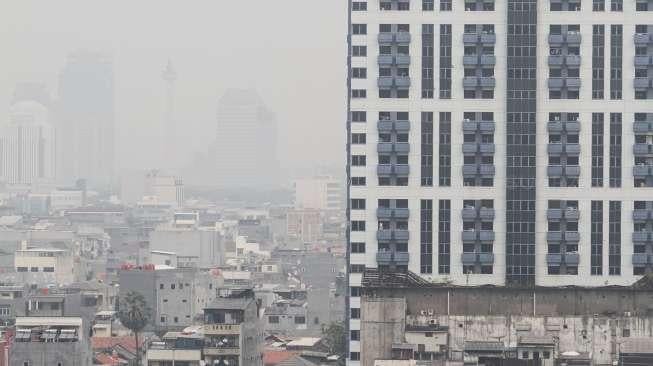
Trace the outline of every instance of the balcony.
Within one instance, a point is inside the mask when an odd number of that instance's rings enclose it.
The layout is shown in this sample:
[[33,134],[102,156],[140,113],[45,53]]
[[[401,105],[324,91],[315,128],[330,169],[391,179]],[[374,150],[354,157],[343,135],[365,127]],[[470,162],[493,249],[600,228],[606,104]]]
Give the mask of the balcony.
[[564,147],[564,152],[568,155],[576,155],[580,154],[581,150],[580,144],[576,143],[566,143]]
[[377,59],[378,63],[378,65],[383,66],[389,66],[394,64],[394,57],[391,55],[379,55]]
[[635,34],[634,35],[634,43],[637,45],[646,45],[650,43],[653,43],[653,34],[649,33],[637,33]]
[[476,208],[472,207],[464,207],[461,214],[463,219],[468,221],[477,219],[478,214]]
[[636,231],[632,233],[632,241],[640,243],[645,242],[649,242],[653,241],[653,232],[645,231]]
[[636,156],[653,156],[653,144],[641,143],[637,143],[633,145],[633,154]]
[[485,89],[491,89],[495,87],[496,83],[496,79],[493,77],[481,77],[474,76],[470,77],[463,77],[463,87],[467,89],[474,89],[478,87]]
[[409,88],[411,83],[410,77],[404,76],[397,76],[393,77],[378,77],[378,87],[382,89],[388,89],[393,88],[404,89]]
[[562,232],[556,231],[551,231],[547,232],[547,241],[550,242],[558,242],[562,241]]
[[580,66],[581,62],[581,57],[578,55],[550,55],[548,58],[548,64],[551,66],[565,66],[563,65],[572,66]]
[[463,58],[463,64],[466,65],[481,65],[488,66],[495,65],[496,63],[496,57],[493,55],[464,55]]
[[637,90],[646,90],[652,88],[653,88],[653,79],[646,77],[637,77],[635,78],[634,79],[634,88]]
[[492,231],[486,230],[482,230],[480,231],[479,232],[479,240],[483,242],[494,241],[495,239],[495,233]]
[[557,45],[561,45],[565,43],[574,45],[579,45],[582,40],[581,34],[578,32],[568,32],[564,34],[549,34],[549,44],[554,46]]
[[633,212],[633,220],[635,221],[639,221],[639,222],[651,220],[653,217],[653,210],[649,209],[634,209]]
[[495,166],[490,164],[481,164],[480,167],[479,171],[480,175],[485,176],[494,176],[495,174]]
[[578,209],[574,208],[568,208],[564,210],[564,218],[568,221],[577,221],[579,220],[580,212]]
[[401,120],[397,121],[389,120],[379,120],[377,125],[380,132],[392,132],[390,131],[406,132],[410,130],[410,122]]
[[206,347],[202,349],[205,356],[219,356],[223,355],[238,356],[240,355],[240,348],[236,347],[219,347],[221,348],[213,347]]
[[478,43],[485,44],[496,44],[496,34],[492,33],[483,32],[479,33],[463,33],[463,42],[466,44],[474,44]]
[[479,210],[479,216],[481,220],[493,220],[495,216],[495,210],[492,208],[487,208],[481,207]]
[[463,131],[468,132],[474,132],[478,131],[485,132],[494,132],[495,127],[495,123],[492,121],[479,121],[463,120]]
[[562,263],[562,254],[554,253],[550,253],[546,255],[546,259],[547,263],[551,264],[555,264],[558,265]]
[[635,253],[633,254],[632,255],[632,264],[638,266],[646,265],[652,263],[651,258],[652,257],[645,253]]
[[409,240],[409,230],[389,229],[383,230],[377,230],[377,241],[396,241],[405,242]]
[[203,327],[205,335],[239,335],[241,332],[241,324],[205,324]]
[[653,65],[653,56],[635,56],[634,61],[634,65],[637,66],[649,66]]
[[576,177],[580,176],[580,166],[578,166],[566,165],[564,171],[565,175],[569,177]]
[[398,265],[408,265],[409,259],[409,252],[383,251],[379,251],[376,255],[377,264],[382,265],[389,265],[393,264]]
[[394,83],[393,77],[379,77],[378,80],[378,87],[381,88],[389,88],[393,87]]
[[482,264],[490,264],[494,263],[494,254],[492,253],[478,253],[478,261]]
[[396,55],[394,60],[395,64],[401,66],[405,66],[410,65],[410,57],[409,55],[405,55],[400,54]]
[[473,230],[462,231],[462,241],[465,242],[476,242],[477,238],[477,232]]
[[633,175],[636,177],[648,177],[653,175],[653,165],[637,165],[633,167]]
[[477,261],[477,254],[475,253],[462,253],[461,256],[461,262],[465,265],[472,265],[476,263]]
[[407,219],[409,216],[409,209],[405,208],[378,208],[377,211],[377,217],[380,218],[388,218]]
[[562,209],[548,209],[547,212],[547,219],[550,220],[558,220],[562,219],[563,216]]
[[381,44],[385,44],[385,45],[394,43],[401,44],[406,44],[411,42],[411,36],[409,32],[397,31],[399,32],[382,32],[378,34],[378,43]]
[[564,256],[565,264],[572,265],[578,265],[579,263],[579,254],[577,253],[565,253]]
[[405,154],[409,153],[410,149],[410,143],[402,143],[396,142],[394,143],[378,143],[377,148],[377,153],[390,153]]
[[635,121],[633,127],[634,132],[637,133],[653,133],[653,122],[641,121]]
[[579,232],[575,231],[565,231],[564,234],[564,240],[567,242],[577,242],[580,240],[580,236]]
[[377,174],[380,176],[388,176],[392,175],[403,176],[409,176],[409,165],[405,164],[381,164],[377,166]]
[[566,77],[554,77],[548,79],[548,85],[549,89],[555,90],[559,90],[565,88],[572,90],[576,90],[580,89],[581,83],[580,78]]

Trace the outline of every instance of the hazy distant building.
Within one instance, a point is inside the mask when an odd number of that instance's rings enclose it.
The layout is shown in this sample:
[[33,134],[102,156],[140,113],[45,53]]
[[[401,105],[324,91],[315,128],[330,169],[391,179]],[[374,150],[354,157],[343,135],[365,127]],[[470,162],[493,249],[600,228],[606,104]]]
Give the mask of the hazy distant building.
[[170,59],[162,73],[162,78],[166,85],[166,108],[164,122],[161,129],[160,153],[160,157],[163,158],[163,166],[170,168],[176,168],[178,161],[178,154],[179,150],[176,143],[176,133],[174,113],[175,83],[177,75]]
[[11,107],[9,123],[2,127],[0,131],[0,172],[4,181],[11,184],[31,184],[37,181],[46,181],[55,179],[56,165],[56,155],[55,128],[50,124],[48,109],[43,105],[34,101],[18,101]]
[[46,107],[51,107],[51,97],[49,91],[44,83],[30,82],[21,82],[16,84],[13,95],[11,103],[14,104],[23,101],[34,101],[39,103]]
[[276,184],[278,173],[276,123],[273,113],[266,107],[258,94],[252,90],[245,90],[231,89],[226,92],[219,101],[217,117],[217,137],[215,145],[216,173],[218,187],[237,187],[270,186]]
[[67,182],[73,182],[79,178],[86,178],[92,186],[108,186],[113,175],[114,163],[114,101],[113,68],[111,59],[103,54],[86,51],[78,51],[70,55],[67,63],[60,74],[58,112],[58,134],[61,148],[60,161],[60,177]]
[[287,233],[288,237],[300,240],[303,243],[314,243],[321,237],[322,231],[322,223],[320,211],[312,209],[297,209],[287,211]]
[[184,199],[184,186],[181,178],[161,172],[155,169],[144,172],[123,176],[121,182],[121,200],[123,204],[132,205],[144,200],[147,196],[147,201],[170,205],[172,207],[182,207]]
[[345,182],[335,178],[327,176],[299,179],[293,182],[294,192],[294,204],[295,208],[326,210],[341,210],[343,206]]

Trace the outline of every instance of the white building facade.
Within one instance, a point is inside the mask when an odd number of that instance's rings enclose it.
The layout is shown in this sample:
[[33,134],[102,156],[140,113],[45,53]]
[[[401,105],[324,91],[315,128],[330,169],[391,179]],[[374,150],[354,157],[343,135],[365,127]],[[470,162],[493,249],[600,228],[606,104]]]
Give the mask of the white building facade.
[[413,272],[431,281],[447,281],[459,285],[562,286],[628,285],[653,269],[653,42],[653,1],[581,0],[371,0],[349,1],[348,168],[350,363],[355,365],[360,357],[360,294],[362,273],[366,267]]
[[54,127],[50,123],[48,109],[39,103],[32,101],[19,101],[12,106],[10,112],[9,123],[3,126],[0,133],[0,151],[1,155],[0,172],[4,181],[11,184],[24,184],[29,185],[36,182],[50,182],[54,180],[56,172],[56,148]]

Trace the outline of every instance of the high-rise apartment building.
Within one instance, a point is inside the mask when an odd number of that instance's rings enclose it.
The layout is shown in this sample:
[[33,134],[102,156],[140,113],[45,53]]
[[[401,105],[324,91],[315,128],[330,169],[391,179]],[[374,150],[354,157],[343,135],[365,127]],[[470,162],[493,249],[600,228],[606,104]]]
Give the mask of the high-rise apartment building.
[[231,188],[238,187],[269,186],[277,183],[279,166],[277,158],[277,150],[276,121],[272,112],[267,108],[258,94],[253,90],[230,89],[226,91],[219,101],[217,116],[217,136],[215,144],[216,182],[218,186]]
[[114,109],[113,66],[112,61],[108,56],[88,51],[79,51],[69,55],[67,63],[61,73],[59,82],[58,119],[57,130],[60,143],[60,177],[65,182],[73,182],[80,178],[87,179],[92,186],[105,187],[109,185],[113,176],[114,164],[114,136],[115,132]]
[[40,182],[50,182],[54,180],[56,171],[56,155],[55,130],[50,122],[48,109],[38,102],[30,100],[22,100],[13,104],[10,110],[9,122],[0,127],[0,180],[13,184],[24,184],[28,185]]
[[653,34],[653,2],[612,0],[373,0],[349,1],[348,150],[349,286],[349,359],[354,366],[360,358],[360,300],[362,273],[366,267],[393,270],[409,270],[428,280],[464,285],[548,286],[575,285],[627,285],[653,269]]

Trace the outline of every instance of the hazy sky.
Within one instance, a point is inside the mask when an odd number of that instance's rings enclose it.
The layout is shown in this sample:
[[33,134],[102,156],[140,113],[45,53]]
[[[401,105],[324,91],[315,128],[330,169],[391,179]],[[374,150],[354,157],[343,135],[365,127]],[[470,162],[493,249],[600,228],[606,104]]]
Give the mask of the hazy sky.
[[289,168],[309,166],[313,164],[339,164],[344,156],[346,13],[346,0],[204,0],[200,1],[130,0],[95,1],[91,0],[20,0],[1,2],[0,15],[0,123],[6,118],[12,92],[15,84],[22,81],[44,82],[56,96],[57,77],[69,52],[82,48],[107,52],[113,56],[116,91],[117,159],[119,168],[138,168],[156,165],[153,132],[163,121],[165,95],[161,72],[168,59],[172,60],[178,74],[176,106],[177,127],[188,157],[204,150],[216,135],[216,101],[227,88],[256,88],[269,107],[276,112],[279,128],[279,151],[282,164]]

